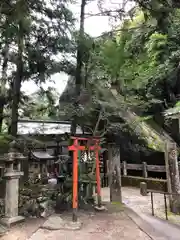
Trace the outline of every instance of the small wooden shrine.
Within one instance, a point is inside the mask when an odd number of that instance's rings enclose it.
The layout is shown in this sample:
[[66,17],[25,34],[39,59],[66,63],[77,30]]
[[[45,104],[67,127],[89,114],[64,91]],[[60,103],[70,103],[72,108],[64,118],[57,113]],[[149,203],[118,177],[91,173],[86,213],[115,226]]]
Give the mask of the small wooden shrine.
[[[30,174],[38,174],[42,175],[46,174],[50,172],[55,168],[59,176],[65,174],[72,176],[72,161],[70,160],[68,147],[70,144],[69,140],[70,136],[71,122],[67,121],[53,121],[27,120],[23,119],[18,121],[18,135],[26,139],[30,139],[35,142],[29,146],[29,170]],[[92,169],[92,164],[88,164],[92,158],[92,153],[85,151],[79,151],[78,155],[79,161],[79,166],[83,172],[87,172],[87,166]],[[90,132],[85,132],[79,127],[77,126],[76,137],[87,138],[91,136]],[[100,158],[101,167],[100,170],[102,174],[104,172],[102,155]],[[61,164],[66,163],[67,164]]]

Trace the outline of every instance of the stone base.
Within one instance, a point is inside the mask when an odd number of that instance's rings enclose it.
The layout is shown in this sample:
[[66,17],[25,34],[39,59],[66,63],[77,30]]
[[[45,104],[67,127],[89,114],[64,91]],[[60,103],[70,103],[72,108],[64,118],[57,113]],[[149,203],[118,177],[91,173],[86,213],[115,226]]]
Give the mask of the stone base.
[[7,227],[11,227],[13,225],[17,223],[23,222],[25,219],[23,216],[15,216],[17,217],[6,218],[2,218],[0,221],[1,224]]
[[94,206],[94,209],[97,211],[107,211],[108,210],[105,206],[101,205],[100,207],[98,206]]

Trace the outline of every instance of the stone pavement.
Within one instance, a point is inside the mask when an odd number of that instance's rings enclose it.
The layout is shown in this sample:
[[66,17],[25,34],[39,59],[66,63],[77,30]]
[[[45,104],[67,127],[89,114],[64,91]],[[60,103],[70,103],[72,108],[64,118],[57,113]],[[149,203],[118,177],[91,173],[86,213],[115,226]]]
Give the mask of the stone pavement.
[[[84,240],[85,237],[88,240],[95,239],[104,240],[137,240],[148,240],[152,239],[157,240],[180,240],[180,229],[166,221],[161,221],[158,219],[151,216],[151,211],[150,196],[142,197],[139,192],[139,189],[131,188],[123,188],[122,190],[124,203],[130,208],[129,211],[118,204],[108,204],[108,211],[104,212],[79,212],[79,219],[82,223],[80,230],[79,228],[80,224],[76,230],[71,222],[71,214],[54,215],[47,220],[41,219],[32,219],[13,228],[8,234],[1,238],[1,240],[54,240],[58,239],[67,240]],[[157,195],[154,202],[155,206],[155,212],[157,215],[161,212],[164,217],[163,199],[161,195]],[[107,202],[109,201],[109,189],[107,188],[102,190],[103,200]]]
[[[60,240],[58,239],[67,240],[93,240],[91,239],[98,240],[120,240],[118,239],[125,240],[148,240],[152,239],[137,227],[137,226],[127,215],[119,206],[108,207],[108,212],[94,212],[90,213],[86,212],[79,212],[79,220],[83,223],[81,229],[77,230],[69,230],[61,228],[62,220],[60,217],[56,216],[56,227],[58,224],[60,229],[55,231],[51,231],[44,229],[40,229],[33,234],[28,240]],[[71,216],[65,216],[63,220],[71,222]]]
[[13,227],[12,227],[10,231],[2,237],[0,239],[3,240],[27,240],[34,232],[38,230],[38,229],[45,221],[45,219],[43,219],[31,218],[20,224],[16,225]]
[[[108,211],[102,212],[90,212],[86,211],[82,212],[79,212],[79,219],[82,223],[81,229],[75,229],[72,225],[71,218],[71,214],[63,214],[61,219],[60,215],[54,215],[47,220],[41,219],[31,219],[26,222],[16,226],[11,229],[9,233],[1,238],[1,240],[54,240],[58,239],[67,240],[84,240],[86,237],[86,240],[97,240],[95,239],[104,240],[137,240],[150,240],[151,238],[141,230],[139,228],[124,211],[121,205],[115,204],[117,205],[108,204]],[[103,192],[103,200],[107,200],[106,193],[108,196],[109,192],[106,188]],[[54,228],[56,230],[51,230]]]

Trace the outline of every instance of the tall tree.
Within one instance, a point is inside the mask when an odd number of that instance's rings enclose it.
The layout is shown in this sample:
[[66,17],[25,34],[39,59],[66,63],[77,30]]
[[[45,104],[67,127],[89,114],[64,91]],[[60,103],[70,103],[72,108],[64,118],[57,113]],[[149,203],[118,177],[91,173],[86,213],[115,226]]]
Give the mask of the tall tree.
[[[54,73],[62,71],[70,73],[74,70],[69,61],[66,60],[66,53],[71,53],[74,51],[71,39],[71,32],[73,28],[74,19],[72,13],[68,8],[68,1],[54,1],[50,3],[46,2],[29,0],[29,1],[18,0],[7,3],[5,0],[0,11],[2,19],[8,19],[8,23],[6,27],[8,33],[10,33],[8,38],[9,42],[8,73],[8,81],[10,81],[10,89],[12,85],[11,95],[12,99],[12,113],[11,115],[12,119],[11,134],[15,136],[17,131],[18,107],[20,100],[20,90],[22,82],[32,80],[38,83],[44,82]],[[5,44],[5,33],[3,36],[4,40],[3,44]],[[1,24],[1,29],[3,29],[3,24]],[[61,54],[60,59],[59,54]]]
[[11,118],[12,122],[11,127],[11,135],[16,137],[17,131],[18,114],[18,110],[20,99],[20,93],[21,85],[23,78],[23,61],[24,43],[25,31],[26,31],[24,23],[26,21],[28,14],[29,16],[29,11],[27,3],[23,0],[19,0],[14,7],[17,14],[16,13],[17,21],[17,31],[16,40],[17,50],[16,69],[16,73],[13,81],[12,102],[12,113]]
[[[2,56],[1,76],[0,95],[0,134],[2,130],[3,119],[4,107],[7,101],[7,91],[6,87],[7,81],[7,71],[8,65],[9,47],[9,38],[7,33],[5,29],[4,40],[4,46],[2,46],[2,53],[1,51]],[[4,21],[6,22],[5,27],[8,21]],[[1,37],[3,37],[2,35]]]
[[[80,25],[78,37],[77,42],[77,53],[76,64],[75,81],[75,100],[74,105],[77,106],[78,106],[78,98],[80,95],[82,85],[83,81],[82,79],[83,61],[83,57],[84,53],[83,48],[84,41],[83,43],[84,35],[84,26],[85,14],[85,10],[86,0],[82,0],[81,2],[80,19]],[[71,127],[71,133],[72,135],[76,134],[76,125],[77,127],[76,113],[73,117],[73,119]]]

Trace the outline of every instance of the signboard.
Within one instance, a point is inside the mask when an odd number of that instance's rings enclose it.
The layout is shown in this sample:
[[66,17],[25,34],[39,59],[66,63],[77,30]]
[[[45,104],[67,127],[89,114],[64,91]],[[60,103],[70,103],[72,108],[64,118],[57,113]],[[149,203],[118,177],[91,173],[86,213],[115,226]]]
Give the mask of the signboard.
[[[71,123],[69,122],[65,123],[67,122],[52,122],[34,121],[28,121],[23,120],[18,122],[18,132],[17,130],[18,135],[34,135],[39,134],[46,135],[50,134],[54,135],[59,134],[70,133],[71,125]],[[77,127],[76,133],[78,134],[82,134],[83,133],[80,127]],[[87,132],[84,134],[88,134]]]

